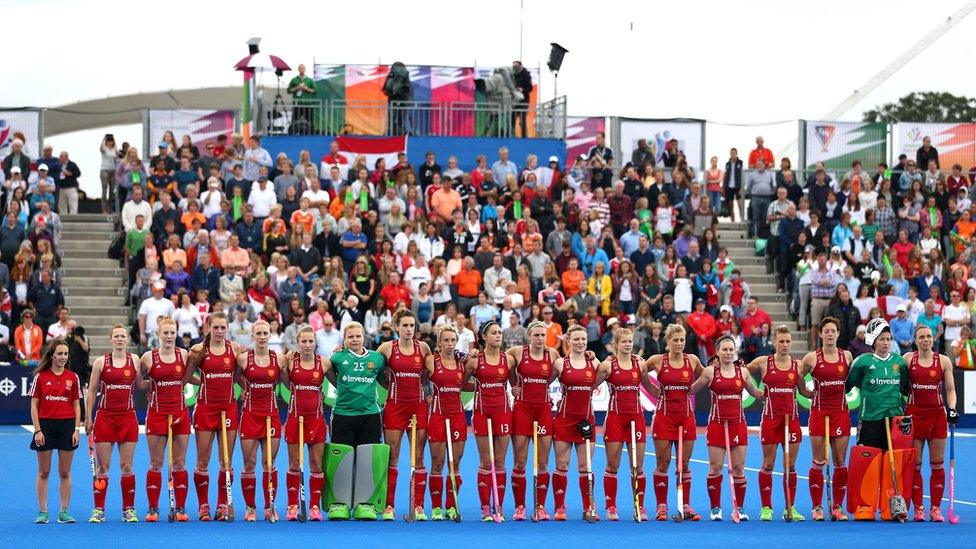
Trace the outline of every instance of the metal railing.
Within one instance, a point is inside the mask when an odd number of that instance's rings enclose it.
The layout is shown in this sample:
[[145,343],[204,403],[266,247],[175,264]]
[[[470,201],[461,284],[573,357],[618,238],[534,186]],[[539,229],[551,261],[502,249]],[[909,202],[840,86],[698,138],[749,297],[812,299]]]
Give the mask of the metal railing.
[[287,102],[279,97],[272,101],[260,101],[257,107],[256,120],[259,132],[265,135],[340,135],[344,134],[485,137],[542,137],[563,139],[566,135],[566,97],[560,97],[541,103],[534,108],[486,102],[464,101],[443,102],[415,101],[331,100],[325,101]]

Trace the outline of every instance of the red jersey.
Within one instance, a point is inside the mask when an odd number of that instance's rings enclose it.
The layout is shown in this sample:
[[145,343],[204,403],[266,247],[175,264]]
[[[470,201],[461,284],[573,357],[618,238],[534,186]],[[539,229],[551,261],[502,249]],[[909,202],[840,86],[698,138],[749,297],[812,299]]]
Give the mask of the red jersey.
[[693,410],[689,396],[690,388],[694,381],[694,371],[691,365],[691,360],[684,353],[681,367],[675,368],[670,364],[669,353],[664,353],[662,360],[662,365],[657,377],[658,381],[661,385],[662,393],[658,413],[675,416],[685,416],[693,414]]
[[30,393],[32,398],[38,399],[38,417],[44,419],[73,419],[75,414],[73,403],[81,399],[81,389],[78,376],[72,371],[65,369],[59,374],[55,374],[52,369],[47,369],[36,374],[31,384]]
[[639,358],[635,355],[631,355],[631,369],[621,369],[617,356],[611,355],[611,370],[607,380],[610,397],[608,411],[624,414],[642,413],[639,396],[639,388],[641,383]]
[[822,349],[817,349],[816,354],[816,363],[811,373],[817,390],[811,404],[811,410],[848,410],[845,388],[846,379],[849,372],[849,365],[843,351],[838,349],[839,361],[834,363],[827,362]]
[[309,369],[302,368],[300,355],[296,353],[293,358],[289,379],[289,388],[291,395],[288,412],[289,416],[310,416],[319,417],[323,415],[322,408],[322,387],[325,376],[325,371],[320,356],[315,355],[313,368]]
[[908,374],[911,387],[907,404],[923,408],[940,408],[945,406],[943,398],[944,382],[944,374],[938,354],[934,354],[932,362],[928,367],[920,365],[917,351],[912,354],[909,364]]
[[224,343],[225,349],[224,353],[219,355],[213,353],[208,345],[204,352],[204,358],[199,368],[201,375],[201,384],[198,401],[208,405],[223,405],[232,402],[234,398],[234,371],[236,367],[236,361],[231,343],[228,341]]
[[398,341],[392,341],[391,350],[387,365],[390,385],[388,398],[391,402],[400,403],[414,403],[422,401],[424,397],[421,385],[421,376],[425,366],[420,345],[414,340],[412,354],[406,354],[401,351]]
[[529,345],[522,347],[522,353],[516,368],[517,382],[520,389],[520,396],[515,399],[530,404],[542,404],[549,403],[549,381],[552,370],[552,365],[548,347],[544,353],[544,357],[540,360],[533,359],[529,350]]
[[113,365],[111,353],[104,355],[98,391],[102,395],[98,405],[98,410],[117,412],[134,411],[133,388],[136,376],[136,367],[131,353],[126,352],[125,365],[119,366]]
[[511,411],[507,388],[507,384],[509,376],[509,368],[507,358],[504,353],[500,353],[500,362],[496,365],[492,365],[487,362],[486,355],[482,351],[477,358],[478,364],[473,376],[476,382],[476,387],[474,405],[474,411],[485,414]]
[[596,369],[591,360],[585,360],[584,368],[572,368],[570,357],[563,357],[562,371],[559,378],[562,388],[562,397],[558,404],[556,413],[556,417],[581,416],[587,417],[592,414],[592,397],[593,385],[596,375]]
[[252,349],[246,353],[246,363],[243,373],[245,384],[243,399],[243,410],[260,415],[271,415],[277,412],[277,401],[275,393],[275,388],[282,372],[275,353],[269,351],[269,364],[261,366],[255,361],[255,353]]
[[787,416],[791,418],[797,417],[797,410],[795,394],[799,380],[797,360],[791,357],[789,370],[780,370],[776,367],[775,355],[769,355],[767,359],[767,365],[766,372],[762,379],[764,386],[765,401],[763,411],[763,417],[769,418]]
[[736,366],[734,375],[726,378],[722,373],[720,365],[714,365],[713,369],[714,373],[709,387],[711,395],[711,408],[709,416],[709,422],[738,422],[745,421],[742,403],[742,394],[745,384],[740,367]]
[[153,349],[151,356],[151,365],[147,376],[150,382],[150,388],[148,396],[148,409],[164,414],[177,414],[182,412],[186,407],[183,395],[185,365],[179,349],[175,350],[175,361],[171,363],[162,362],[159,349]]
[[447,368],[443,365],[440,354],[435,354],[434,359],[434,370],[430,377],[433,398],[430,412],[447,415],[463,412],[460,393],[464,374],[461,368],[456,365],[454,369]]

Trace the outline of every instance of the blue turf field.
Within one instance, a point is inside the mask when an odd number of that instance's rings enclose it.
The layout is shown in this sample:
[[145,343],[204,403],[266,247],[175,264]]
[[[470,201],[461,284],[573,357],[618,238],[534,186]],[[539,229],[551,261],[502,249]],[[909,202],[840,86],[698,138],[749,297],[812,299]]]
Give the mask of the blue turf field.
[[[119,520],[118,472],[113,468],[107,506],[109,522],[97,526],[85,523],[92,504],[88,459],[84,441],[73,462],[74,486],[71,512],[80,522],[75,525],[32,525],[36,512],[34,489],[36,461],[28,446],[30,434],[19,426],[1,426],[0,433],[0,529],[5,537],[2,546],[36,547],[53,542],[75,547],[102,547],[115,542],[140,542],[150,547],[171,546],[275,547],[306,542],[325,542],[334,547],[368,547],[394,544],[398,547],[517,547],[519,543],[545,547],[584,543],[665,545],[673,547],[761,543],[774,539],[790,547],[969,547],[976,534],[976,473],[972,456],[976,453],[976,437],[972,430],[957,438],[956,508],[962,519],[961,524],[828,523],[758,523],[759,502],[756,471],[761,461],[757,435],[751,436],[747,465],[748,489],[746,507],[753,521],[734,526],[728,518],[728,485],[723,485],[724,522],[635,524],[630,518],[628,475],[622,468],[618,501],[622,520],[616,523],[587,524],[580,519],[580,500],[574,473],[570,473],[568,504],[571,520],[564,523],[481,523],[474,479],[478,457],[472,436],[461,468],[466,480],[460,497],[465,520],[460,525],[449,522],[408,524],[400,520],[389,523],[244,523],[239,519],[234,524],[192,522],[185,524],[123,524]],[[707,470],[704,441],[701,435],[694,451],[692,501],[697,511],[707,516],[708,504],[704,481]],[[797,508],[809,518],[809,498],[805,475],[810,463],[809,443],[805,439],[796,465],[799,473]],[[144,476],[148,461],[145,440],[141,438],[136,456],[137,500],[140,520],[145,511]],[[597,472],[596,499],[602,503],[603,448],[598,448],[593,463]],[[407,500],[407,473],[401,473],[397,503]],[[782,508],[781,483],[774,482],[774,505],[778,516]],[[52,477],[50,505],[53,520],[57,506],[56,480]],[[278,460],[282,487],[286,462],[283,449]],[[196,498],[191,486],[187,504],[194,516]],[[506,515],[510,517],[513,507],[510,489],[506,495]],[[648,472],[654,467],[650,451],[644,460]],[[278,511],[284,515],[284,493],[278,497]],[[239,484],[235,484],[235,502],[242,503]],[[401,471],[408,471],[409,464],[403,451]],[[193,463],[193,444],[186,461]],[[240,456],[237,452],[235,470],[240,470]],[[546,505],[552,513],[551,492]],[[166,508],[165,489],[160,502]]]

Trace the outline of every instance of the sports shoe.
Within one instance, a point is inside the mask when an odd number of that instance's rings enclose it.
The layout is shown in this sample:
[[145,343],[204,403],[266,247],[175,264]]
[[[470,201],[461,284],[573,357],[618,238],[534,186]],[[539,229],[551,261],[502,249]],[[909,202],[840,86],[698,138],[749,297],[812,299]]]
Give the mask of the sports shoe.
[[134,508],[128,508],[123,510],[122,517],[122,521],[128,523],[138,523],[138,517],[136,512]]
[[271,522],[277,522],[280,518],[275,508],[265,508],[264,513],[264,517],[266,521]]
[[565,507],[559,507],[554,510],[553,520],[558,521],[567,521],[567,516]]
[[535,516],[537,521],[549,521],[551,517],[546,511],[544,506],[539,505],[535,512]]
[[619,519],[618,513],[616,507],[608,507],[606,510],[606,520],[611,521],[618,521]]
[[288,505],[286,508],[286,521],[298,521],[299,507],[296,505]]
[[105,522],[106,518],[105,511],[102,509],[95,507],[91,512],[90,517],[88,523],[101,523]]
[[49,524],[49,517],[47,511],[39,511],[39,512],[34,522],[36,524]]
[[256,509],[252,507],[246,507],[245,509],[244,522],[256,522]]
[[690,505],[686,504],[683,507],[683,514],[685,520],[696,521],[700,521],[701,517]]
[[453,521],[460,517],[456,507],[445,508],[445,515],[447,519]]
[[312,506],[309,510],[309,514],[308,521],[322,521],[322,514],[319,506]]
[[873,507],[864,505],[862,506],[858,506],[854,513],[854,520],[859,521],[872,521],[876,520],[876,509]]
[[431,517],[430,517],[432,521],[440,521],[444,520],[444,513],[441,507],[432,508]]
[[158,522],[159,518],[159,512],[157,508],[149,508],[145,517],[145,522],[150,523],[154,523]]
[[843,510],[840,505],[835,505],[831,513],[831,515],[835,521],[848,521],[848,516]]
[[198,516],[198,520],[204,522],[212,520],[210,515],[211,509],[209,504],[203,504],[199,506]]
[[375,521],[377,517],[377,513],[375,508],[372,504],[361,503],[356,506],[353,512],[353,518],[356,520]]
[[788,510],[784,510],[783,515],[784,521],[789,513],[791,521],[796,522],[806,521],[805,516],[799,513],[794,506],[789,508]]
[[773,511],[771,507],[763,506],[760,511],[760,521],[772,521]]
[[642,522],[645,522],[649,520],[648,514],[646,508],[642,507],[641,506],[638,510],[639,515]]
[[61,524],[73,524],[77,521],[69,514],[67,510],[61,510],[56,521]]
[[709,515],[710,520],[715,521],[721,521],[723,520],[721,507],[711,507]]
[[749,520],[749,516],[742,507],[739,507],[738,510],[739,518],[740,522],[750,521]]
[[350,517],[350,511],[348,506],[344,504],[340,503],[335,503],[330,506],[328,513],[328,520],[348,520]]
[[386,521],[390,521],[394,520],[395,516],[395,511],[393,506],[387,506],[382,514],[382,520]]
[[482,518],[481,519],[482,522],[494,522],[494,517],[489,506],[486,505],[481,507]]
[[914,521],[919,522],[925,522],[925,513],[923,505],[919,505],[914,507]]
[[524,505],[520,505],[516,507],[512,517],[512,521],[525,521],[525,509]]
[[930,509],[930,521],[940,523],[945,521],[941,512],[941,508],[937,506],[932,506]]
[[656,515],[655,519],[658,521],[665,521],[669,520],[668,513],[667,504],[658,504],[656,508]]
[[584,511],[583,516],[583,520],[590,522],[586,519],[592,519],[592,522],[597,522],[601,519],[598,514],[595,510],[587,510],[589,511]]
[[817,522],[824,521],[824,514],[822,506],[817,505],[813,508],[811,512],[811,520]]
[[428,517],[423,506],[415,506],[414,511],[414,521],[427,521]]
[[214,521],[228,521],[229,515],[229,507],[225,504],[219,504],[214,514]]
[[176,522],[189,522],[189,517],[187,513],[185,508],[176,508],[174,514],[174,518]]

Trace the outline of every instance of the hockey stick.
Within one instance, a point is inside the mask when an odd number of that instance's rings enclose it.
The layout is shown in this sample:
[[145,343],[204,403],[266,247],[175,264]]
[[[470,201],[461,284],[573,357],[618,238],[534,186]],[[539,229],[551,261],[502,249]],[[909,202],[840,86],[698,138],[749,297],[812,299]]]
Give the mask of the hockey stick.
[[406,522],[414,522],[416,515],[416,510],[414,505],[416,489],[415,488],[414,478],[416,473],[416,461],[415,454],[416,436],[417,414],[412,414],[410,422],[410,436],[409,443],[410,459],[410,467],[409,502],[409,506],[408,513],[403,517]]
[[90,466],[92,476],[93,498],[99,490],[105,490],[107,486],[107,481],[98,479],[97,472],[95,452],[94,443],[91,432],[87,432]]
[[501,523],[503,519],[502,515],[503,511],[499,499],[499,489],[496,476],[493,429],[492,418],[487,418],[487,431],[488,443],[490,466],[491,484],[493,500],[493,519],[495,523]]
[[[829,414],[825,418],[825,472],[824,476],[827,501],[827,511],[832,522],[836,521],[836,517],[833,512],[833,497],[832,493],[831,464],[830,425]],[[815,502],[816,505],[821,502]]]
[[788,415],[784,417],[784,487],[786,503],[786,507],[783,519],[787,522],[792,522],[793,496],[790,489],[790,460],[791,456],[790,445],[790,419]]
[[894,451],[890,429],[890,420],[887,416],[885,419],[885,429],[888,446],[890,472],[892,483],[892,487],[889,491],[889,507],[891,518],[905,524],[907,518],[907,504],[904,498],[900,495],[897,480],[896,469],[893,452]]
[[684,518],[683,502],[684,498],[683,481],[683,426],[678,426],[678,432],[677,455],[677,484],[678,512],[672,515],[673,522],[682,522]]
[[537,510],[538,506],[537,496],[538,474],[538,422],[533,420],[533,481],[532,498],[533,504],[530,518],[532,522],[538,522]]
[[445,421],[447,437],[447,450],[449,471],[452,493],[455,505],[455,513],[454,522],[461,522],[461,518],[460,507],[457,488],[456,474],[454,464],[453,439],[454,437],[451,428],[450,418],[445,417]]
[[172,425],[172,420],[173,416],[171,414],[167,416],[167,445],[168,467],[168,487],[169,505],[168,522],[175,522],[175,493],[173,475],[173,453],[172,446],[173,442]]
[[949,425],[950,435],[950,439],[949,443],[950,447],[949,472],[949,497],[948,520],[949,523],[954,525],[959,523],[960,517],[955,514],[954,507],[954,434],[955,425]]
[[233,493],[231,477],[231,465],[229,456],[227,430],[227,419],[225,411],[221,411],[221,441],[223,460],[225,468],[225,476],[224,480],[225,488],[227,509],[226,518],[228,522],[233,522],[234,517],[233,510]]
[[735,493],[735,487],[732,467],[728,421],[723,422],[725,440],[726,460],[729,476],[729,484],[732,503],[732,519],[733,523],[738,524],[740,523],[740,517],[738,508],[738,504]]
[[298,459],[299,465],[299,475],[300,481],[299,496],[300,500],[299,507],[299,514],[298,518],[299,522],[304,523],[307,519],[307,514],[306,491],[304,477],[304,455],[305,451],[304,434],[304,416],[298,415],[299,427],[299,455]]
[[266,415],[266,445],[265,449],[266,463],[266,472],[268,476],[268,500],[266,504],[268,512],[267,518],[268,522],[277,522],[274,503],[275,495],[275,491],[273,479],[272,434],[271,417]]
[[584,520],[589,523],[595,523],[598,519],[595,509],[594,494],[594,483],[591,454],[591,440],[593,436],[593,427],[587,419],[578,423],[577,427],[585,441],[586,461],[587,494],[590,504],[588,508],[584,510]]
[[634,520],[639,523],[641,522],[640,505],[638,481],[637,455],[636,440],[636,425],[634,421],[630,421],[630,439],[631,443],[630,448],[631,474],[631,480],[634,502]]

